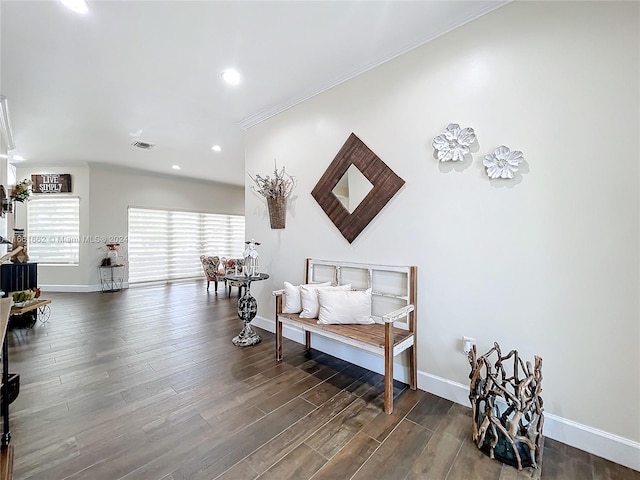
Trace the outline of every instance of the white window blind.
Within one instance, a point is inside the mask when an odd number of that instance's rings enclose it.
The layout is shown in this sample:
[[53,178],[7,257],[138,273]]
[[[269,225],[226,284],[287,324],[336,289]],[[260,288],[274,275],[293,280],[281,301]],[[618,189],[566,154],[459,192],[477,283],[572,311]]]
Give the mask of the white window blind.
[[50,264],[68,264],[77,265],[79,261],[79,245],[80,241],[79,232],[79,197],[37,197],[31,199],[27,205],[27,250],[31,261]]
[[197,277],[202,275],[202,267],[199,259],[200,255],[214,255],[230,257],[240,257],[244,249],[244,239],[245,221],[243,216],[198,213],[136,208],[130,207],[128,213],[129,225],[128,238],[129,284],[154,281],[165,281]]

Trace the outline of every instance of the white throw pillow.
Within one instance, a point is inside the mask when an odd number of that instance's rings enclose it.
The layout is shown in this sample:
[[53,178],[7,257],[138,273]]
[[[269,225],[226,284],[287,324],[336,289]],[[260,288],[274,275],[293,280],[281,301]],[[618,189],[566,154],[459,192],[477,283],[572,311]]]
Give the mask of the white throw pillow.
[[314,285],[301,285],[300,290],[302,310],[300,314],[300,318],[318,318],[319,311],[318,294],[319,290],[336,290],[340,291],[351,290],[351,284],[336,286],[329,286],[317,287]]
[[[291,313],[296,314],[302,312],[300,288],[303,285],[297,285],[297,286],[285,281],[284,284],[285,293],[283,309],[282,308],[283,313]],[[332,282],[324,282],[322,283],[317,283],[304,285],[304,286],[311,287],[330,286]]]
[[371,324],[375,323],[371,316],[371,289],[364,290],[338,291],[334,290],[318,289],[319,309],[319,317],[318,324]]

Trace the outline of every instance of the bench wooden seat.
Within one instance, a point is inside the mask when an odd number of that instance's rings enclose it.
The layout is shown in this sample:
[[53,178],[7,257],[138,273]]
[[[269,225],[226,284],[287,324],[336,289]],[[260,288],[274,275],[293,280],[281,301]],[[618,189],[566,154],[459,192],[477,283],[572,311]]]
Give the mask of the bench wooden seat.
[[[316,333],[329,338],[335,338],[344,343],[353,343],[353,346],[359,346],[363,349],[383,356],[385,347],[385,325],[380,324],[364,325],[352,324],[354,325],[318,325],[316,319],[301,318],[295,314],[280,313],[280,322],[285,325],[298,326],[304,325],[304,330],[312,333]],[[399,328],[392,327],[393,335],[393,344],[394,350],[400,349],[404,350],[403,346],[407,339],[411,340],[413,333]],[[347,342],[347,338],[353,341],[354,342]]]
[[[276,358],[279,362],[283,359],[282,344],[283,325],[304,331],[306,348],[311,348],[311,334],[318,335],[352,346],[383,357],[385,365],[385,392],[384,409],[386,413],[393,413],[393,371],[394,357],[404,351],[409,349],[409,385],[411,389],[417,389],[416,326],[416,284],[417,268],[413,266],[409,267],[385,266],[307,259],[305,283],[323,280],[313,274],[322,268],[332,270],[334,284],[346,284],[343,273],[347,271],[352,275],[347,280],[352,284],[354,272],[363,271],[364,284],[353,287],[372,288],[372,296],[389,299],[404,305],[397,309],[379,316],[371,315],[377,323],[369,325],[354,324],[342,325],[319,325],[316,319],[300,318],[298,314],[282,313],[284,290],[279,290],[272,292],[276,299]],[[378,274],[382,276],[387,275],[397,275],[401,281],[395,283],[396,289],[400,284],[402,292],[387,290],[376,279]]]

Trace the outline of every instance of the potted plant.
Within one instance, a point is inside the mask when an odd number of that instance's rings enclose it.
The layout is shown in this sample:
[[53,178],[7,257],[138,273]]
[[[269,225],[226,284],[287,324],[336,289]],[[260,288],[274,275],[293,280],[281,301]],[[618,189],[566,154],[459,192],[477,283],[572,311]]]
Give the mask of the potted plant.
[[291,193],[295,185],[295,178],[286,173],[284,166],[279,171],[276,164],[274,171],[273,177],[256,175],[255,177],[250,176],[254,183],[252,189],[261,195],[266,198],[269,212],[271,229],[285,229],[286,205],[286,199]]

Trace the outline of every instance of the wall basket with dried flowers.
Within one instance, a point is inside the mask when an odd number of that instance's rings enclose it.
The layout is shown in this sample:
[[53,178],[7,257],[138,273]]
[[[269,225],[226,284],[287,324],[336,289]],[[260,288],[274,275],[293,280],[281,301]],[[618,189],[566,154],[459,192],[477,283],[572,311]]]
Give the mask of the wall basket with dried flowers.
[[28,179],[25,179],[16,184],[13,188],[10,197],[14,201],[22,203],[29,200],[31,193],[31,189],[32,181]]
[[253,177],[249,175],[255,184],[252,189],[267,199],[271,229],[285,229],[286,207],[286,200],[293,190],[295,183],[295,178],[286,173],[285,167],[278,171],[277,164],[274,169],[274,175],[272,179],[270,176],[263,177],[259,175]]

